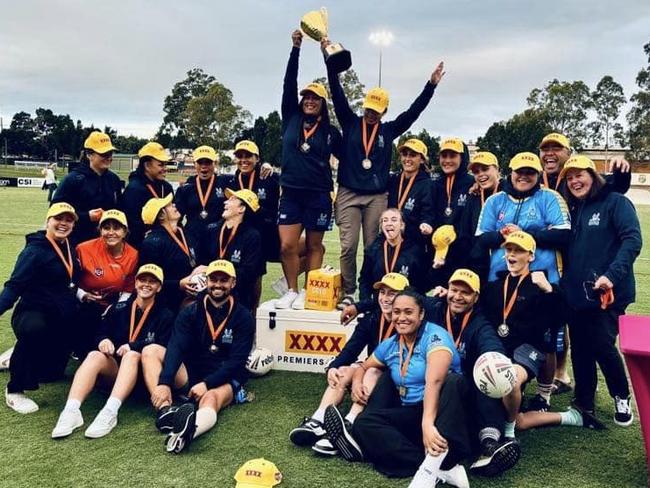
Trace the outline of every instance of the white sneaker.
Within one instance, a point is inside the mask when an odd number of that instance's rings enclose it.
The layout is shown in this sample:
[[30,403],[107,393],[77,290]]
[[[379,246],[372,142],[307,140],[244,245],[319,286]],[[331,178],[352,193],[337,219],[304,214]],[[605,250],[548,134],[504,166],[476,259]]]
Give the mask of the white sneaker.
[[458,464],[450,469],[446,471],[440,470],[438,474],[438,479],[446,484],[460,488],[469,488],[470,486],[466,471],[463,465]]
[[275,301],[274,306],[277,309],[287,309],[291,307],[294,301],[298,296],[297,292],[291,289],[289,289],[283,296]]
[[10,359],[14,349],[13,347],[0,354],[0,371],[8,369],[10,364]]
[[64,409],[59,416],[57,423],[50,436],[54,439],[67,437],[75,430],[84,424],[83,418],[80,410]]
[[295,300],[293,302],[291,308],[295,310],[304,310],[305,307],[306,291],[305,289],[302,289],[299,293]]
[[289,289],[288,284],[286,279],[283,275],[271,284],[271,288],[276,292],[279,297],[282,297]]
[[85,430],[85,437],[94,439],[103,437],[110,433],[117,424],[117,415],[113,413],[105,408],[102,408],[89,427]]
[[27,414],[32,413],[38,411],[39,408],[37,404],[22,393],[8,393],[7,389],[5,389],[5,394],[6,404],[15,411],[21,414]]

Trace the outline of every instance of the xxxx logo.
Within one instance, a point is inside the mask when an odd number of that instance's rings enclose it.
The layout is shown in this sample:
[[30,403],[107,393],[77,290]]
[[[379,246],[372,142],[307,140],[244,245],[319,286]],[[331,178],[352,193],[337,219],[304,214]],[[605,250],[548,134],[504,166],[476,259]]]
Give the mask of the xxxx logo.
[[326,280],[310,279],[309,282],[309,286],[319,288],[330,288],[331,282],[330,282]]
[[346,338],[345,334],[334,334],[318,332],[305,331],[285,330],[285,352],[308,354],[333,355],[340,353],[345,343]]

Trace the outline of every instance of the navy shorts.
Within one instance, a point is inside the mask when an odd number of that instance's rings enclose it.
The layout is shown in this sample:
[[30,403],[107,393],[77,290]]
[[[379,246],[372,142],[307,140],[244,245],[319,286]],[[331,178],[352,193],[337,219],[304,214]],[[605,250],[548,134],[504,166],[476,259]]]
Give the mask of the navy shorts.
[[529,381],[538,376],[540,370],[545,362],[546,356],[545,354],[529,344],[522,344],[515,349],[512,355],[514,363],[519,365],[525,368],[529,376],[528,381]]
[[332,200],[329,192],[324,191],[296,189],[283,187],[279,205],[278,225],[288,225],[301,224],[306,230],[317,231],[327,231],[332,217]]

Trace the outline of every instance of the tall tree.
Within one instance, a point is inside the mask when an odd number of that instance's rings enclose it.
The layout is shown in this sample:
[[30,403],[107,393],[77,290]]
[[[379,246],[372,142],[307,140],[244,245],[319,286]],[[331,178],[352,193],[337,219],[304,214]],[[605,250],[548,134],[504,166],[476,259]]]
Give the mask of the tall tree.
[[606,161],[608,158],[608,151],[612,140],[613,140],[623,145],[624,133],[621,123],[616,122],[620,115],[622,106],[625,104],[626,100],[622,86],[615,81],[611,76],[607,75],[600,80],[592,94],[592,100],[597,119],[589,124],[592,142],[596,145],[604,145],[606,152]]
[[258,117],[255,121],[252,127],[246,128],[236,140],[246,139],[254,141],[258,146],[260,150],[260,155],[262,160],[278,167],[281,161],[282,141],[282,133],[281,120],[279,112],[275,111],[268,114],[266,118]]
[[630,99],[632,106],[626,117],[629,128],[628,132],[630,149],[629,154],[630,159],[638,161],[650,159],[650,41],[644,47],[644,51],[647,57],[648,62],[648,66],[640,71],[636,78],[636,83],[639,88],[638,92],[632,95]]
[[[354,70],[353,68],[339,74],[340,82],[349,104],[353,111],[360,115],[362,108],[363,100],[365,96],[365,87]],[[327,102],[329,112],[333,123],[339,128],[341,127],[335,117],[333,105],[330,97]],[[313,81],[324,85],[329,93],[331,93],[328,81],[326,77],[319,77]]]
[[588,112],[592,107],[591,93],[588,86],[582,81],[567,82],[554,79],[543,88],[532,89],[527,99],[529,107],[544,115],[553,131],[559,132],[569,137],[573,146],[578,149],[585,147],[588,137],[588,129],[587,124]]

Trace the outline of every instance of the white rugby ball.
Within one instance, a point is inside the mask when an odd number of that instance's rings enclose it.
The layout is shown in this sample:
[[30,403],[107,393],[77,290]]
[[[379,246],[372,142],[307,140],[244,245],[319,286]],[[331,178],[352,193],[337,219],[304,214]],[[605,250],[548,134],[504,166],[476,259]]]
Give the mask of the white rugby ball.
[[253,349],[249,355],[246,365],[247,370],[251,373],[251,375],[259,377],[267,374],[272,369],[274,362],[274,357],[272,352],[266,348],[260,347]]
[[486,352],[479,357],[474,365],[473,376],[476,386],[481,392],[489,397],[497,399],[502,398],[513,390],[516,383],[516,377],[514,368],[510,359],[506,356],[498,352]]
[[196,273],[190,277],[190,282],[195,285],[196,292],[200,292],[204,290],[207,286],[207,276],[203,273]]

